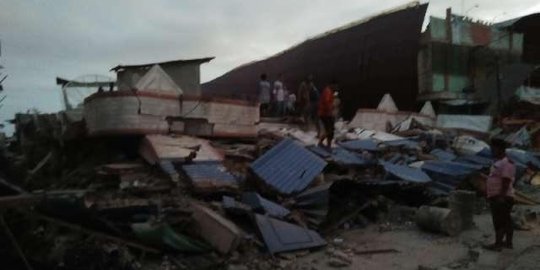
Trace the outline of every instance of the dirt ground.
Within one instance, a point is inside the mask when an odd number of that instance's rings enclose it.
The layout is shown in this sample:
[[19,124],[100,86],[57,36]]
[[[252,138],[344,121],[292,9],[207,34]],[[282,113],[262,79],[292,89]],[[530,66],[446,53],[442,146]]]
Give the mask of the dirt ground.
[[[330,239],[328,247],[314,252],[286,263],[286,269],[353,269],[374,270],[387,269],[391,270],[434,269],[440,270],[447,269],[508,269],[517,270],[540,269],[540,227],[537,220],[528,231],[515,231],[514,250],[505,249],[501,252],[495,252],[484,250],[481,245],[493,242],[493,235],[491,217],[487,212],[483,214],[475,216],[475,227],[466,231],[457,237],[449,237],[420,231],[414,224],[389,229],[380,225],[371,225],[366,228],[346,231],[337,234]],[[374,249],[394,249],[398,252],[367,255],[358,254],[364,251]],[[336,257],[336,252],[338,257],[344,257],[345,261],[350,260],[350,265],[332,265],[332,257]]]

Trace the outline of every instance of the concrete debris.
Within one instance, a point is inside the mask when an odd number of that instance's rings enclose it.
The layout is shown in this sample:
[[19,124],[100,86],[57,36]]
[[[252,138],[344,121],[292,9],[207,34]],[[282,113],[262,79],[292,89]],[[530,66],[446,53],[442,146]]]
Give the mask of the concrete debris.
[[193,218],[200,237],[204,239],[208,242],[218,251],[223,254],[227,254],[235,250],[238,246],[243,238],[243,231],[233,223],[210,209],[196,203],[192,204],[193,212]]
[[449,209],[434,207],[422,206],[418,211],[416,217],[416,221],[419,227],[426,230],[434,232],[444,233],[449,235],[454,236],[460,233],[462,228],[462,224],[461,217],[458,213],[453,211]]
[[140,155],[149,163],[153,165],[163,161],[169,161],[184,162],[192,160],[196,157],[196,153],[197,149],[191,148],[186,147],[186,145],[173,137],[160,135],[149,135],[144,138],[139,150]]

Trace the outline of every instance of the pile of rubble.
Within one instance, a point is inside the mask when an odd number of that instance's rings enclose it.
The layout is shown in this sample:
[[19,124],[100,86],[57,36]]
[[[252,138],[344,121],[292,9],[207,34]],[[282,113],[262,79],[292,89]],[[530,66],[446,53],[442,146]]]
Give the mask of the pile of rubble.
[[[8,238],[17,248],[3,247],[1,252],[18,264],[18,258],[44,268],[75,269],[206,269],[225,266],[253,269],[287,268],[287,260],[331,243],[328,265],[338,267],[350,265],[350,256],[335,247],[340,238],[334,238],[336,231],[365,227],[368,223],[379,223],[382,231],[411,225],[415,220],[421,229],[454,235],[472,226],[472,215],[482,207],[480,198],[484,188],[480,177],[488,172],[493,159],[483,137],[460,130],[435,128],[416,116],[400,118],[385,131],[359,128],[356,123],[337,123],[337,138],[331,150],[317,145],[316,133],[286,124],[260,123],[257,137],[240,139],[199,137],[175,134],[164,135],[150,134],[145,135],[87,136],[80,122],[71,122],[57,114],[19,114],[15,119],[16,133],[4,150],[2,169],[9,182],[2,179],[0,205],[4,209],[2,221]],[[524,150],[528,145],[520,129],[512,133],[499,129],[516,148],[508,149],[506,154],[519,166],[517,201],[523,204],[537,204],[540,161],[538,154]],[[392,101],[385,97],[381,111]]]

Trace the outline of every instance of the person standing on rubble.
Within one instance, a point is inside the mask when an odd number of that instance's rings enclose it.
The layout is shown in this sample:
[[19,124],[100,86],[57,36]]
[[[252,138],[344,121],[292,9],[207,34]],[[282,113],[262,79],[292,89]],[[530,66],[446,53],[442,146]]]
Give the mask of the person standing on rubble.
[[327,147],[331,148],[332,141],[334,136],[334,126],[335,122],[334,111],[334,92],[337,91],[337,83],[334,79],[323,91],[319,99],[318,108],[318,115],[323,125],[324,129],[324,134],[319,135],[319,146],[322,146],[325,139],[327,140]]
[[486,194],[489,202],[496,236],[495,243],[484,247],[490,250],[499,251],[503,248],[513,249],[513,225],[511,213],[514,202],[514,193],[513,184],[515,180],[515,176],[516,168],[512,161],[506,157],[505,151],[507,146],[505,141],[500,139],[494,139],[491,143],[491,149],[492,153],[497,160],[491,168],[489,176],[487,176],[486,187]]
[[280,117],[283,116],[285,108],[285,92],[284,85],[282,81],[282,77],[281,73],[278,77],[278,78],[279,79],[274,82],[273,93],[276,103],[276,115]]
[[335,91],[334,94],[334,98],[333,111],[334,117],[336,120],[341,118],[341,113],[340,109],[341,105],[341,100],[339,94],[339,92]]
[[318,116],[318,110],[319,100],[320,96],[319,91],[315,85],[314,80],[312,75],[311,74],[308,78],[309,103],[309,116],[311,120],[315,126],[318,138],[321,134],[320,124],[319,122],[320,120]]
[[309,125],[310,113],[310,91],[308,83],[309,81],[309,77],[306,77],[301,83],[298,90],[298,104],[297,108],[303,120],[305,125],[307,126]]
[[260,112],[261,116],[267,116],[269,111],[271,95],[271,85],[269,81],[267,79],[267,75],[265,74],[261,74],[260,78],[259,87],[259,92]]

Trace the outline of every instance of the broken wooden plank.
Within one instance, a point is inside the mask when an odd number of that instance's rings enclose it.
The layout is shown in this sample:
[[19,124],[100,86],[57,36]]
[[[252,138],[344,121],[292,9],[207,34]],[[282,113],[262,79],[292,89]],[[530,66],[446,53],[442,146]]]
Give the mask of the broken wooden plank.
[[29,176],[27,177],[30,177],[40,170],[51,158],[53,153],[50,151],[33,169],[29,171]]
[[26,193],[28,192],[26,191],[20,187],[9,182],[1,177],[0,178],[0,185],[2,185],[9,188],[14,191],[21,194]]
[[4,196],[0,197],[0,209],[13,208],[29,207],[34,205],[40,202],[42,198],[42,197],[31,194],[21,194],[23,195],[8,196]]

